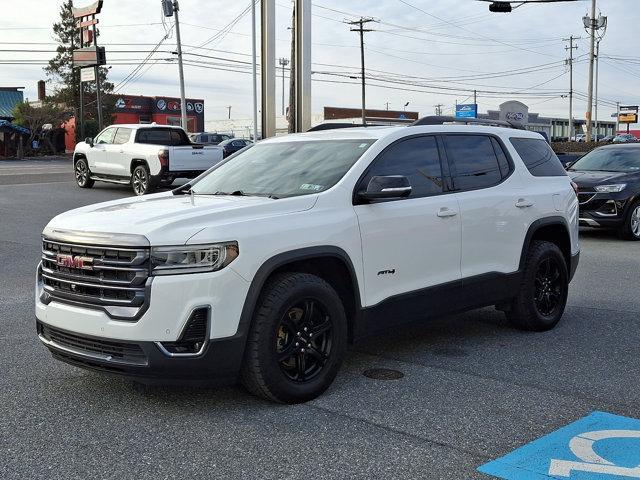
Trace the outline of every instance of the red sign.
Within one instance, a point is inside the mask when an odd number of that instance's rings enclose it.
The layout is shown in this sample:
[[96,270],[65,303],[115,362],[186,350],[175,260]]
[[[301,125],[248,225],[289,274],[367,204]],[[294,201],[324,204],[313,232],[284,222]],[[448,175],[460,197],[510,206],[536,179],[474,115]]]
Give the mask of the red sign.
[[101,10],[103,4],[103,0],[98,0],[92,4],[85,7],[77,8],[72,6],[72,11],[75,18],[80,18],[89,16],[99,14]]

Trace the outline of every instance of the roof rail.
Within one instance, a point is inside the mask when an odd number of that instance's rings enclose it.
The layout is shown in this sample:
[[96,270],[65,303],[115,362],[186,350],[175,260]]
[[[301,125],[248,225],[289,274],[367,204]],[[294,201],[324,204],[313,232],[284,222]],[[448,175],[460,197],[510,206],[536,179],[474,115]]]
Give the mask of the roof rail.
[[366,127],[383,126],[388,126],[388,125],[369,123],[365,125],[361,123],[358,124],[350,123],[334,122],[336,123],[323,123],[315,126],[309,129],[308,132],[312,132],[319,131],[339,129],[352,128]]
[[502,127],[524,130],[523,126],[507,121],[472,118],[463,118],[451,116],[428,116],[419,119],[408,126],[438,125],[451,124],[480,125]]

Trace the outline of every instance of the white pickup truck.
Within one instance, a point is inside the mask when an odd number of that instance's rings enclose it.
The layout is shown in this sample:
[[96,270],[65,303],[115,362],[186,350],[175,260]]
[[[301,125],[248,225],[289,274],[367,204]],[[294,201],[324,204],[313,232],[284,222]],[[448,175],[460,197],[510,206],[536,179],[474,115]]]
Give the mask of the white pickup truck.
[[183,129],[179,127],[142,124],[130,124],[108,126],[94,138],[88,138],[77,144],[73,157],[76,182],[80,188],[91,188],[96,180],[120,184],[131,184],[135,195],[142,195],[152,192],[159,186],[170,186],[176,178],[193,178],[215,165],[223,159],[224,148],[216,146],[206,146],[192,143]]

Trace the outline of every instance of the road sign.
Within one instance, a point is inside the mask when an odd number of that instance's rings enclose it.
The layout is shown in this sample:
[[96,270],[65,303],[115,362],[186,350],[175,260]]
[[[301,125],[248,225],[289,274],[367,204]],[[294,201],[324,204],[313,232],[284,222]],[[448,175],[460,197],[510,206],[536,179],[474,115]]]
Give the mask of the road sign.
[[81,82],[84,82],[95,81],[95,69],[92,67],[86,67],[88,68],[84,68],[80,69],[80,76]]
[[626,123],[633,124],[638,123],[638,114],[636,113],[621,113],[619,116],[619,123]]
[[455,118],[477,118],[477,104],[457,104],[456,107]]
[[640,420],[601,412],[596,412],[516,450],[508,455],[481,466],[478,470],[483,473],[507,480],[539,480],[560,479],[611,480],[623,478],[640,479]]

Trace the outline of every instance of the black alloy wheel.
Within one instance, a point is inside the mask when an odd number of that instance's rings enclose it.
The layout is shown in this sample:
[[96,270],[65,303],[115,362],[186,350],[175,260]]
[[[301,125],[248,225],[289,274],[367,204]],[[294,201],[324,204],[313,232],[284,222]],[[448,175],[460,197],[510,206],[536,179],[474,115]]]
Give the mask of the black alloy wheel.
[[556,258],[551,257],[547,257],[539,264],[535,279],[535,286],[534,301],[536,308],[541,315],[547,317],[553,316],[562,305],[562,289],[560,267]]
[[86,158],[81,158],[76,161],[74,168],[74,172],[77,184],[81,188],[90,188],[94,185],[94,181],[90,177],[91,175]]
[[276,344],[276,351],[280,368],[287,378],[296,382],[304,382],[312,379],[318,375],[325,366],[331,352],[333,330],[332,319],[318,299],[308,298],[293,305],[287,309],[280,322]]
[[510,322],[517,328],[530,331],[546,331],[555,327],[562,317],[566,304],[568,295],[569,277],[567,262],[561,250],[556,244],[546,241],[537,240],[532,242],[527,252],[522,275],[521,283],[517,295],[506,309],[505,313]]
[[251,393],[276,402],[294,404],[308,401],[320,395],[331,385],[337,374],[346,354],[348,332],[346,314],[341,298],[327,281],[313,274],[300,272],[284,272],[272,276],[264,286],[254,312],[247,338],[240,378],[243,384]]

